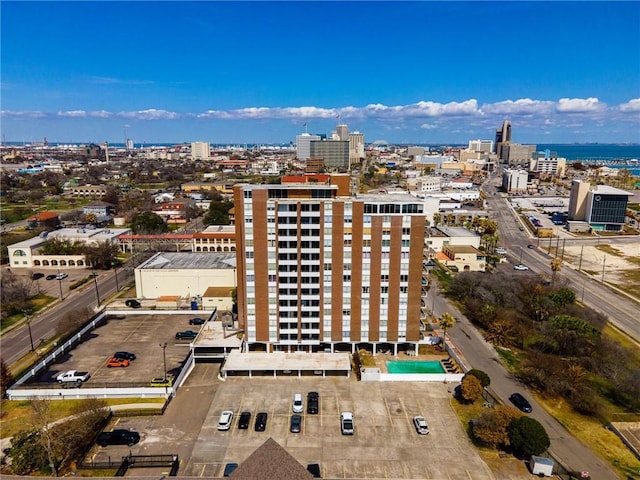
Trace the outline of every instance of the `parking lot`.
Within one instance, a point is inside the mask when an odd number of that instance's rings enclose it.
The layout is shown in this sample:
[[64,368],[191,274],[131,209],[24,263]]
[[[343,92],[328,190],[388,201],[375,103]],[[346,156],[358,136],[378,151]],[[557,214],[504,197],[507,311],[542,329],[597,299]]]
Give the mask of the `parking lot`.
[[[57,375],[68,370],[88,371],[91,376],[86,386],[125,383],[135,383],[146,386],[153,377],[164,376],[164,354],[166,354],[167,373],[177,375],[189,351],[189,340],[179,341],[175,340],[175,333],[187,329],[198,331],[201,326],[189,325],[189,319],[197,316],[197,312],[186,311],[184,315],[167,315],[160,314],[145,315],[107,316],[107,322],[89,333],[75,348],[64,355],[36,380],[40,382],[54,382]],[[127,351],[135,354],[137,358],[127,367],[107,368],[106,363],[116,351]],[[160,346],[167,342],[166,351]]]
[[[475,451],[450,405],[451,398],[450,385],[439,383],[393,383],[359,382],[352,378],[233,378],[221,383],[217,378],[218,365],[197,365],[162,417],[119,418],[109,427],[128,428],[141,432],[142,441],[131,449],[133,454],[178,453],[181,459],[180,476],[222,476],[225,464],[230,462],[241,463],[271,436],[303,465],[310,463],[319,463],[324,478],[493,479],[493,475]],[[302,393],[305,398],[308,391],[317,391],[320,395],[320,411],[318,415],[303,413],[302,432],[293,434],[288,430],[294,393]],[[355,436],[341,436],[339,414],[346,410],[353,411],[355,420]],[[226,409],[234,411],[234,417],[230,431],[217,431],[219,414]],[[430,427],[430,435],[417,435],[412,423],[413,415],[424,415]],[[129,447],[96,447],[96,460],[108,455],[128,454]],[[267,429],[263,433],[254,431],[254,420],[257,412],[268,412]],[[239,430],[237,426],[240,411],[249,411],[253,414],[248,430]]]

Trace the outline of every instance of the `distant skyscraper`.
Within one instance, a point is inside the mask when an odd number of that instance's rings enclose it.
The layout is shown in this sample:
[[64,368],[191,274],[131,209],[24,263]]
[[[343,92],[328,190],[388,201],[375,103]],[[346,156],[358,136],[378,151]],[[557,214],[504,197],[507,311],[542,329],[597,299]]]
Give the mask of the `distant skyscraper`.
[[502,158],[501,153],[502,145],[511,142],[511,123],[506,120],[503,123],[502,127],[496,130],[495,141],[495,146],[496,150],[495,152],[499,158]]
[[344,141],[348,141],[349,139],[349,133],[348,126],[344,124],[339,124],[341,125],[337,125],[336,130],[337,135],[339,140]]
[[365,157],[365,153],[364,151],[365,145],[365,141],[364,134],[356,131],[348,134],[349,146],[349,159],[350,165],[355,163],[359,163],[360,159]]
[[297,156],[298,160],[302,161],[306,161],[311,155],[311,148],[310,144],[312,140],[320,140],[320,136],[306,133],[296,136],[296,146]]
[[493,150],[493,141],[489,140],[483,140],[477,139],[479,140],[470,140],[468,149],[474,152],[482,152],[491,153]]
[[192,160],[196,160],[207,159],[210,157],[210,144],[207,142],[193,142],[191,145],[191,156]]

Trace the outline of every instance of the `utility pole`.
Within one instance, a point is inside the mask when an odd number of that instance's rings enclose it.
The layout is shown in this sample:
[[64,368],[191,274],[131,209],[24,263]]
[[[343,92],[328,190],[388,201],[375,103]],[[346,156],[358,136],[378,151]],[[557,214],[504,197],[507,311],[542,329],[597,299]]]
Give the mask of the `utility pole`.
[[584,243],[581,247],[580,257],[579,262],[578,271],[581,271],[581,267],[583,255],[584,245]]
[[602,283],[604,283],[605,268],[606,256],[606,254],[603,258],[602,278],[601,281]]
[[31,349],[32,353],[34,350],[34,346],[33,342],[32,333],[30,325],[31,315],[31,311],[29,310],[23,310],[23,312],[26,318],[26,323],[27,323],[30,341]]
[[100,307],[100,299],[98,286],[97,279],[98,274],[94,271],[91,275],[93,277],[95,289],[97,300],[97,306]]

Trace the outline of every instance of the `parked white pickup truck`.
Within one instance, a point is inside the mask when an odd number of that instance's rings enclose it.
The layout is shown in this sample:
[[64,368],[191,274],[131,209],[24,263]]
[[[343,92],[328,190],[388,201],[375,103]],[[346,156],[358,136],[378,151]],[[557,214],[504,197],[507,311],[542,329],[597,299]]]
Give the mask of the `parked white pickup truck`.
[[87,372],[78,371],[74,370],[70,370],[60,374],[55,379],[60,383],[81,383],[86,381],[90,378],[90,374]]

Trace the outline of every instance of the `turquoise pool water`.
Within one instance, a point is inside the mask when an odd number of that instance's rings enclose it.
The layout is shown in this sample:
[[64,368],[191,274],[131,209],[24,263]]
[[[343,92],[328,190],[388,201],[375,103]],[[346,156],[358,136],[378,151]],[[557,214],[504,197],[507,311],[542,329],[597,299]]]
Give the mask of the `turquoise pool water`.
[[440,361],[386,361],[389,374],[441,374],[446,373]]

